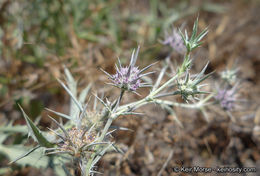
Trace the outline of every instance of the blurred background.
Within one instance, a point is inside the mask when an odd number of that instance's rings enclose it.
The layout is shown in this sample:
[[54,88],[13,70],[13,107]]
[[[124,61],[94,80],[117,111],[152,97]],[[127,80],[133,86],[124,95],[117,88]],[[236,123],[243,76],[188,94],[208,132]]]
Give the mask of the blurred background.
[[[209,111],[211,122],[206,122],[201,111],[189,111],[176,107],[176,113],[184,128],[177,125],[172,116],[160,108],[152,105],[142,109],[147,115],[138,118],[124,117],[117,120],[115,124],[135,130],[116,133],[115,140],[126,151],[125,155],[114,153],[108,153],[99,164],[99,171],[107,175],[158,175],[179,175],[172,171],[173,166],[199,166],[212,167],[226,165],[230,165],[238,167],[258,167],[258,172],[251,175],[259,175],[260,167],[260,110],[259,106],[260,102],[260,53],[259,49],[260,43],[260,2],[256,0],[145,0],[140,1],[100,0],[87,1],[77,0],[0,0],[0,175],[54,175],[51,167],[39,165],[22,159],[20,164],[8,165],[9,161],[25,152],[23,146],[27,140],[27,131],[24,127],[25,122],[16,104],[20,104],[32,119],[38,121],[40,128],[45,129],[51,125],[44,107],[67,113],[69,104],[69,97],[58,84],[55,78],[64,79],[63,74],[64,66],[68,67],[78,81],[80,90],[90,82],[94,83],[92,90],[101,92],[106,91],[105,95],[112,98],[118,96],[117,90],[103,84],[109,80],[99,69],[100,67],[110,73],[114,73],[114,64],[119,56],[126,65],[134,47],[141,46],[138,63],[141,67],[156,61],[162,62],[172,49],[161,44],[165,31],[170,31],[173,26],[187,29],[191,31],[193,22],[199,15],[199,30],[209,27],[209,33],[204,40],[204,44],[194,53],[194,72],[199,70],[210,60],[208,72],[213,71],[217,72],[234,66],[239,68],[239,78],[243,84],[240,93],[242,98],[247,100],[240,111],[236,111],[233,115],[240,119],[235,123],[231,123],[225,112],[221,112],[213,106]],[[182,56],[173,52],[170,59],[174,63],[180,63]],[[125,103],[139,99],[138,95],[126,94]],[[210,79],[213,86],[218,81],[217,74]],[[163,165],[170,154],[173,154],[165,169]],[[143,96],[149,91],[145,89],[138,92]],[[160,67],[160,63],[153,68],[157,71]]]

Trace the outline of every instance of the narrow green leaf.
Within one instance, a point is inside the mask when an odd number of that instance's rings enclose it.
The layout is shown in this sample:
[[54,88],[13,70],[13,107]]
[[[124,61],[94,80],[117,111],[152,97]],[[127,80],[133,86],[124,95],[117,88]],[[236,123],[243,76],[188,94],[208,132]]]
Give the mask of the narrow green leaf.
[[202,78],[195,81],[194,85],[197,85],[202,82],[214,73],[215,72],[212,72],[206,75]]
[[201,79],[199,78],[203,77],[204,74],[208,66],[209,62],[206,63],[206,64],[200,72],[196,77],[196,79]]
[[194,22],[192,34],[190,40],[190,41],[194,41],[195,38],[197,33],[198,25],[198,17],[195,22]]
[[202,40],[202,39],[206,34],[207,36],[208,30],[208,28],[205,28],[196,38],[196,42],[200,42],[198,41]]
[[182,33],[180,28],[178,29],[179,31],[179,33],[182,38],[183,41],[186,46],[186,42],[184,34]]
[[25,118],[28,129],[28,133],[32,138],[33,136],[33,139],[39,143],[39,145],[44,147],[48,147],[48,148],[53,146],[53,144],[48,141],[42,134],[42,133],[35,125],[27,115],[19,104],[18,105],[21,110],[24,117]]

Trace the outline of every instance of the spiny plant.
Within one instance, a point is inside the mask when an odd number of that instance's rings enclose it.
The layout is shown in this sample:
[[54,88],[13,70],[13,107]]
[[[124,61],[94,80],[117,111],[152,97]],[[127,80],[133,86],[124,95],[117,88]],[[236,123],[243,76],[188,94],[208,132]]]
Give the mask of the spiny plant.
[[[200,109],[205,106],[214,94],[201,90],[202,86],[201,83],[210,76],[210,74],[204,75],[208,64],[197,74],[193,75],[189,72],[192,64],[191,53],[202,44],[201,40],[207,33],[207,28],[198,34],[198,18],[194,24],[190,38],[186,30],[184,35],[180,30],[179,33],[186,48],[183,63],[178,68],[176,73],[165,82],[161,81],[166,74],[168,63],[162,68],[156,81],[152,84],[145,83],[144,78],[153,72],[145,72],[155,64],[149,65],[141,69],[136,64],[139,52],[139,48],[133,52],[128,66],[122,66],[119,59],[116,67],[116,73],[112,75],[102,70],[108,77],[111,82],[109,84],[114,86],[120,89],[120,93],[116,99],[112,101],[95,95],[94,103],[91,107],[90,99],[86,101],[87,95],[90,89],[90,84],[79,94],[77,92],[77,84],[67,68],[65,71],[67,85],[60,80],[57,80],[70,96],[70,115],[48,109],[51,112],[67,120],[65,124],[60,123],[52,117],[48,117],[57,125],[58,129],[52,129],[48,128],[50,132],[44,132],[39,129],[26,114],[22,108],[20,107],[27,124],[29,135],[39,144],[23,156],[27,156],[40,148],[44,149],[42,155],[51,155],[55,161],[57,160],[67,175],[72,175],[71,169],[74,170],[74,174],[87,175],[94,175],[97,171],[96,166],[98,162],[106,152],[112,149],[118,152],[122,152],[111,138],[111,134],[117,130],[110,127],[114,120],[123,115],[143,115],[135,110],[145,105],[153,103],[158,105],[172,113],[175,106],[187,108]],[[143,87],[150,87],[150,91],[147,96],[137,101],[126,104],[122,104],[122,98],[126,92],[134,93],[138,94],[138,90]],[[171,96],[181,96],[184,101],[191,104],[182,103],[164,99],[162,98]],[[98,101],[102,107],[96,106]],[[199,95],[208,94],[203,98]],[[17,159],[24,158],[22,156]]]

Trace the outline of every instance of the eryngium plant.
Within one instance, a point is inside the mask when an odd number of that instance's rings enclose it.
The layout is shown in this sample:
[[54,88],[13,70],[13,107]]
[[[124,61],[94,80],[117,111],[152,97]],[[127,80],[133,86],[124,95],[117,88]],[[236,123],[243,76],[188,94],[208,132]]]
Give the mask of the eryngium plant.
[[[29,134],[38,144],[35,148],[25,155],[26,156],[38,148],[45,148],[44,155],[51,155],[60,159],[60,163],[64,171],[68,175],[72,175],[71,168],[82,175],[93,175],[98,172],[95,169],[97,163],[107,151],[113,149],[116,151],[120,151],[109,137],[116,129],[111,129],[111,125],[114,120],[123,115],[141,115],[134,111],[138,108],[151,103],[159,105],[168,111],[174,114],[173,107],[175,106],[187,108],[200,109],[207,104],[208,100],[213,96],[210,94],[203,99],[199,95],[209,93],[201,90],[201,83],[210,75],[204,75],[207,65],[202,70],[200,73],[193,75],[190,74],[191,62],[192,64],[191,54],[194,49],[201,45],[201,41],[208,31],[206,29],[197,35],[197,30],[198,20],[195,21],[192,33],[189,38],[186,30],[184,36],[180,31],[179,35],[182,36],[183,44],[186,46],[184,59],[182,65],[177,69],[177,73],[170,77],[166,82],[162,83],[163,78],[168,68],[168,63],[160,71],[158,78],[151,86],[149,94],[145,97],[137,101],[126,104],[121,104],[122,97],[124,96],[126,91],[136,93],[140,87],[147,86],[142,79],[150,73],[142,73],[152,66],[152,64],[140,70],[136,65],[139,49],[133,51],[130,63],[127,67],[122,66],[119,59],[119,66],[116,66],[116,74],[112,75],[104,71],[110,80],[112,85],[120,89],[120,93],[117,99],[110,101],[99,97],[95,94],[95,100],[100,102],[103,106],[102,108],[95,108],[95,101],[92,108],[90,108],[90,103],[86,103],[86,97],[90,87],[85,88],[78,96],[77,91],[77,85],[70,73],[66,68],[65,71],[67,82],[66,86],[62,81],[58,80],[62,86],[71,97],[71,107],[69,115],[47,109],[57,115],[68,120],[65,124],[60,123],[52,117],[49,118],[57,125],[58,129],[49,129],[51,132],[43,132],[39,130],[21,108],[28,126]],[[167,96],[180,96],[186,101],[192,104],[179,103],[172,101],[162,99]]]

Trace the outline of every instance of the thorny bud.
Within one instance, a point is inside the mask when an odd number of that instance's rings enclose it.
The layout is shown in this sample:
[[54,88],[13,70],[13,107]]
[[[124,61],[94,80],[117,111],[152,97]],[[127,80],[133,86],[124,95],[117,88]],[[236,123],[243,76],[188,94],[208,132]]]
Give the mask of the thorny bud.
[[135,92],[140,87],[145,87],[150,86],[144,83],[141,83],[141,79],[142,77],[152,73],[154,72],[145,73],[147,74],[141,74],[145,71],[153,65],[154,64],[149,65],[146,67],[140,70],[139,69],[139,68],[135,66],[136,61],[138,56],[139,50],[139,46],[137,50],[137,52],[133,51],[130,62],[129,66],[123,67],[122,67],[119,59],[118,58],[119,68],[116,64],[116,74],[112,75],[109,74],[103,70],[102,70],[105,74],[109,76],[109,77],[112,82],[111,84],[116,87],[121,88],[119,89]]
[[197,85],[194,85],[192,80],[190,79],[189,78],[189,74],[187,74],[185,79],[183,79],[179,80],[177,84],[178,90],[180,93],[183,99],[187,101],[189,98],[189,96],[193,96],[198,92],[198,88]]
[[210,76],[210,74],[208,74],[204,76],[204,73],[206,69],[208,64],[202,69],[202,71],[198,74],[196,75],[194,79],[191,79],[189,74],[187,71],[184,79],[181,79],[177,81],[177,87],[179,92],[178,92],[186,102],[189,98],[191,96],[193,97],[198,94],[204,94],[209,92],[201,91],[200,92],[200,88],[205,85],[199,85],[199,84]]
[[181,36],[178,31],[174,28],[172,30],[172,34],[170,35],[166,30],[165,34],[165,38],[163,42],[162,43],[162,44],[167,45],[168,45],[174,50],[180,54],[184,54],[186,52],[186,48],[183,41]]

